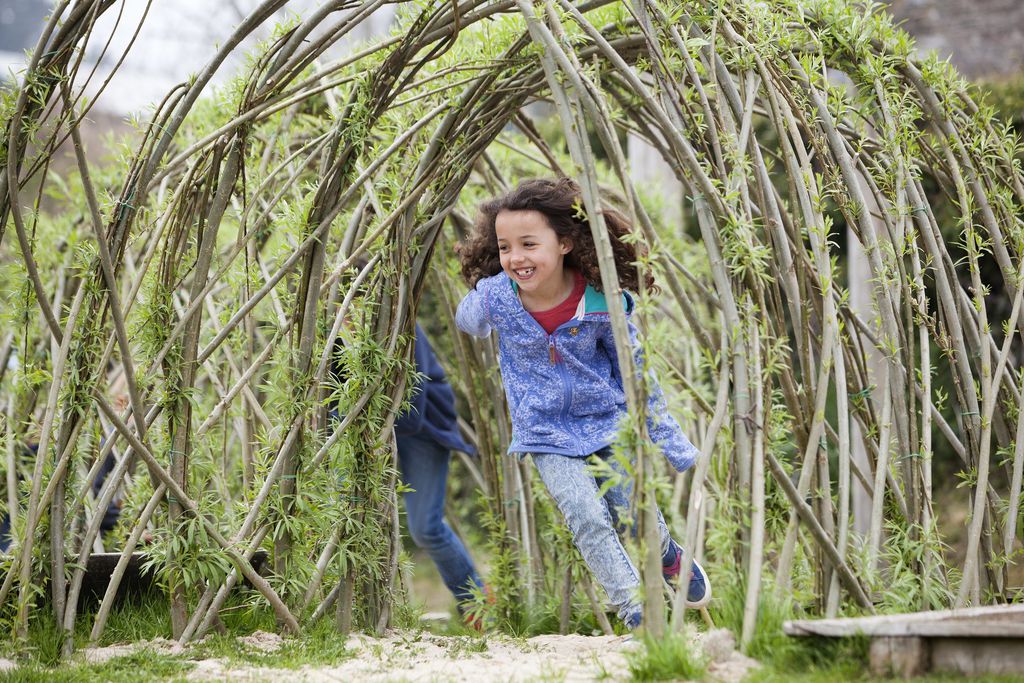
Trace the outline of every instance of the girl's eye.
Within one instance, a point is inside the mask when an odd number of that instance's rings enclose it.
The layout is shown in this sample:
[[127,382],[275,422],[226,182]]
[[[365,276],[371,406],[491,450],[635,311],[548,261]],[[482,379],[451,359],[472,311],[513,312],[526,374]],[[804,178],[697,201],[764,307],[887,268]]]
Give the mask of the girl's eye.
[[508,246],[506,245],[500,245],[499,248],[499,252],[503,252],[501,253],[508,251]]
[[525,247],[530,248],[534,246],[534,243],[530,242],[523,243]]

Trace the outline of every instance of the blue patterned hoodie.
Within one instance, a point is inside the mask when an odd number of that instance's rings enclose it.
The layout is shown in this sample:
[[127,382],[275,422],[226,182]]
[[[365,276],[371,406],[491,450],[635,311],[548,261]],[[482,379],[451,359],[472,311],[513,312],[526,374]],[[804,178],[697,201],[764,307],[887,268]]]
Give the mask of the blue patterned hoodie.
[[[514,282],[504,272],[480,280],[459,304],[456,319],[459,329],[476,337],[487,337],[493,329],[498,331],[499,364],[512,419],[512,440],[509,453],[536,452],[585,457],[615,442],[620,419],[627,412],[606,297],[588,284],[575,315],[549,335],[522,305]],[[693,464],[698,453],[669,412],[657,381],[649,377],[648,430],[674,469],[682,472]],[[628,324],[635,357],[642,362],[634,324]],[[623,304],[629,317],[634,307],[632,296],[623,294]]]

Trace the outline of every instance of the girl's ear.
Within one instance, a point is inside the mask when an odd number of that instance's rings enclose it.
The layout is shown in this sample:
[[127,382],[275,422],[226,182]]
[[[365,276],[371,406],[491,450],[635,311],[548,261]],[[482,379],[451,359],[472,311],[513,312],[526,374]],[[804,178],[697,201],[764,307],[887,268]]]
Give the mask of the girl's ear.
[[572,251],[574,247],[573,241],[569,238],[563,237],[559,239],[560,253],[564,255]]

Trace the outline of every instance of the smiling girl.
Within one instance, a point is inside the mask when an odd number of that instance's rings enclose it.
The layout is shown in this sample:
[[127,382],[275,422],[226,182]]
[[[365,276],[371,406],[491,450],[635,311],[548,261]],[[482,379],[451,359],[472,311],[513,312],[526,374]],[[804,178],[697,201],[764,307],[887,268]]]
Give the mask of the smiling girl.
[[[457,309],[456,323],[462,331],[481,338],[498,331],[499,363],[512,418],[512,439],[508,452],[531,455],[541,478],[557,504],[586,563],[618,609],[619,616],[630,629],[641,624],[640,578],[618,535],[636,527],[628,516],[633,481],[611,452],[626,405],[608,310],[610,305],[623,305],[628,318],[634,307],[633,297],[625,292],[618,301],[609,302],[601,291],[600,269],[590,227],[581,211],[580,189],[574,181],[566,178],[525,181],[507,194],[482,204],[472,236],[458,248],[464,276],[472,288]],[[650,378],[648,432],[673,467],[680,472],[692,466],[698,453],[668,412],[659,386]],[[623,240],[632,227],[622,214],[606,207],[602,212],[611,238],[620,287],[635,291],[640,285],[635,246]],[[664,576],[672,584],[679,582],[682,549],[671,537],[659,510],[658,516]],[[708,603],[711,592],[704,570],[694,561],[689,574],[687,605],[695,608]],[[600,491],[607,482],[587,465],[593,459],[605,461],[618,475],[603,496]],[[638,364],[643,365],[633,323],[629,324],[630,338]],[[644,284],[650,288],[654,281],[648,276]]]

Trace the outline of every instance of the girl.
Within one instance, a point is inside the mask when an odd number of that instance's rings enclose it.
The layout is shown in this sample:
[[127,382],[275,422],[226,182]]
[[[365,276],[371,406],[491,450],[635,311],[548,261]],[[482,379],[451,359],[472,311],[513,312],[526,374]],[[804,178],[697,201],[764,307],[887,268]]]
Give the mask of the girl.
[[[633,298],[625,293],[619,303],[603,296],[595,246],[585,216],[580,216],[580,189],[572,179],[525,181],[508,194],[482,204],[472,236],[458,248],[464,277],[473,288],[458,306],[456,321],[461,331],[484,338],[494,329],[499,333],[499,363],[514,426],[509,453],[531,454],[540,476],[564,516],[582,556],[630,629],[641,623],[640,576],[623,547],[618,533],[633,527],[631,519],[623,523],[622,515],[629,507],[632,483],[610,452],[626,405],[608,312],[610,305],[623,305],[628,316],[633,311]],[[678,472],[691,467],[698,453],[667,411],[660,389],[652,378],[649,411],[649,434]],[[622,288],[637,290],[636,248],[622,239],[631,230],[628,221],[619,212],[606,208],[603,213],[612,240],[617,270]],[[665,579],[679,581],[682,549],[671,537],[660,512],[658,516]],[[695,608],[707,604],[712,591],[701,567],[692,563],[686,603]],[[604,461],[620,476],[603,496],[599,493],[605,479],[595,476],[587,465],[590,457]],[[630,323],[630,336],[639,361],[635,327]]]

